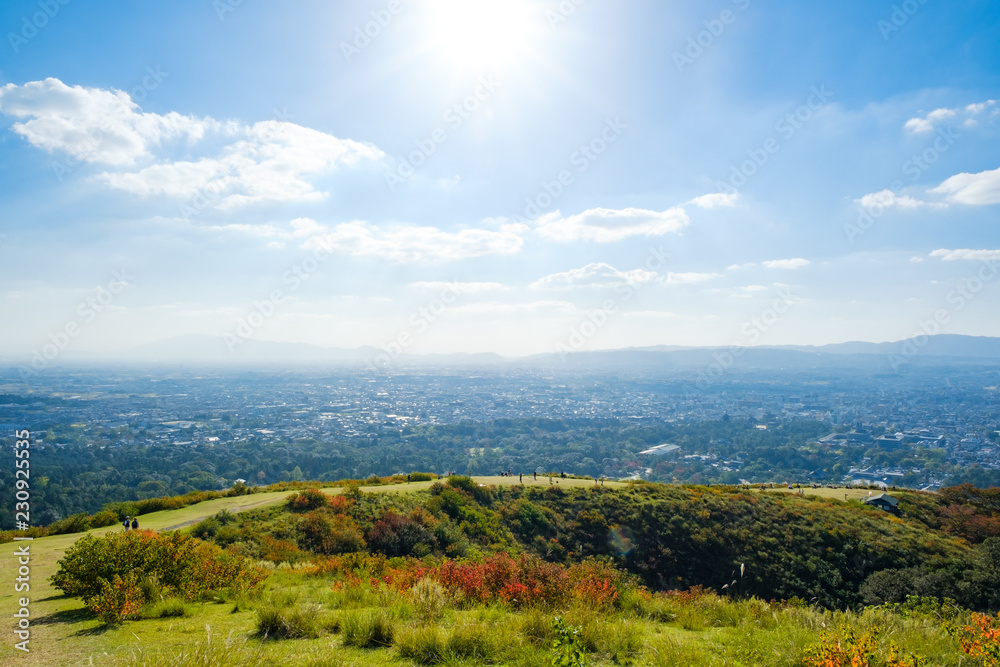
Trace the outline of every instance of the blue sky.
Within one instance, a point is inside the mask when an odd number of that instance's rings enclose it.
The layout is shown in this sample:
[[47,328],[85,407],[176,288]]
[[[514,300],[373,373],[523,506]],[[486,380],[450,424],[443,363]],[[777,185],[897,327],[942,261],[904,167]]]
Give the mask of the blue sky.
[[179,335],[223,336],[235,350],[247,339],[302,342],[334,347],[391,346],[406,352],[493,351],[508,355],[663,344],[739,345],[898,340],[927,330],[997,336],[1000,259],[1000,5],[994,2],[862,2],[522,0],[408,0],[340,3],[209,0],[148,3],[12,2],[0,6],[0,206],[0,303],[5,313],[0,355],[18,359],[39,350],[108,353]]

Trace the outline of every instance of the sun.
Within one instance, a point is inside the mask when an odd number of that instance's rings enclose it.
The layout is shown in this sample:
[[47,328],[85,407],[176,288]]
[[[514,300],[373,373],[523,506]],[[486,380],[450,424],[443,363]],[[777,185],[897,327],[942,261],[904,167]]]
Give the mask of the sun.
[[501,69],[522,59],[529,47],[529,43],[539,24],[539,11],[532,6],[531,0],[427,0],[427,47],[454,68],[468,70]]

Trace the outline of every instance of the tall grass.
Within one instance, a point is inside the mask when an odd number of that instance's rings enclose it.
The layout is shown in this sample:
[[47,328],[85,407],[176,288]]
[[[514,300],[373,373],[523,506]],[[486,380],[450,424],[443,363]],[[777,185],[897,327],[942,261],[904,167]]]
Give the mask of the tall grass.
[[410,659],[419,664],[426,665],[436,664],[444,660],[446,656],[447,646],[441,630],[435,625],[420,625],[405,627],[396,632],[394,641],[401,657]]
[[392,645],[394,636],[395,626],[393,619],[383,610],[353,610],[345,613],[342,618],[341,625],[344,645],[365,648],[386,647]]
[[245,638],[236,638],[232,632],[224,638],[212,635],[210,628],[206,627],[206,639],[187,649],[174,653],[148,651],[142,648],[133,650],[122,663],[126,667],[257,667],[267,662],[261,647],[249,644]]

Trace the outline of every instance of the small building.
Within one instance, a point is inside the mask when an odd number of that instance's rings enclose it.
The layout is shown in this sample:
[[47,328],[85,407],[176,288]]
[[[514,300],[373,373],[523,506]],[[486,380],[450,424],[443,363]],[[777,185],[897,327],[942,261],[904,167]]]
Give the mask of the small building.
[[863,501],[867,505],[871,505],[888,512],[897,513],[899,500],[885,493],[882,493],[868,498]]
[[649,455],[665,455],[673,453],[681,449],[679,446],[671,444],[661,444],[640,452],[638,454]]

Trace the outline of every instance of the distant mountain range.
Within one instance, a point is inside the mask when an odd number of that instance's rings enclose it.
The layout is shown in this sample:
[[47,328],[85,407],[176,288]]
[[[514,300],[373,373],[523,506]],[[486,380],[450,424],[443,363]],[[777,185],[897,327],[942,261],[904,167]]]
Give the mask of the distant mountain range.
[[322,347],[308,344],[247,340],[234,345],[220,337],[193,335],[170,338],[129,349],[113,355],[64,354],[57,362],[118,362],[136,364],[226,365],[343,366],[374,369],[415,366],[494,366],[560,368],[579,370],[700,368],[707,369],[748,368],[793,369],[836,367],[853,367],[897,370],[905,364],[931,364],[1000,363],[1000,338],[944,334],[884,343],[850,342],[818,346],[760,346],[740,348],[719,347],[663,346],[575,352],[555,352],[508,359],[493,353],[471,354],[391,354],[374,347],[351,349]]

